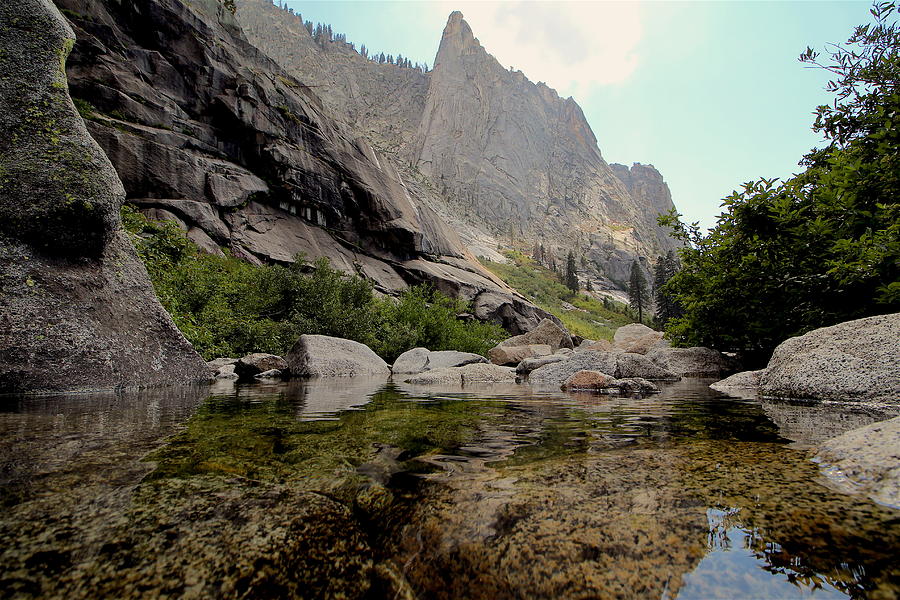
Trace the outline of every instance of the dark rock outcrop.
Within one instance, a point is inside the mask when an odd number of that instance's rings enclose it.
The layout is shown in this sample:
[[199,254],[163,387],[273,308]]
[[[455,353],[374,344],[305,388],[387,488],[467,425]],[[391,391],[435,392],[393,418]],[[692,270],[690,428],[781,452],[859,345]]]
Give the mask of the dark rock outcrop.
[[413,182],[355,131],[338,121],[314,91],[248,43],[231,14],[214,1],[152,0],[56,0],[72,21],[78,38],[68,70],[74,96],[80,99],[90,131],[110,157],[123,182],[128,199],[143,209],[178,220],[191,238],[209,252],[220,252],[220,246],[251,262],[292,262],[299,252],[310,258],[327,257],[336,268],[368,278],[380,292],[395,293],[414,283],[431,282],[441,291],[473,302],[476,316],[500,323],[516,333],[530,329],[546,315],[484,270],[440,217],[416,195]]
[[0,4],[0,180],[0,392],[78,391],[171,384],[209,379],[211,373],[158,302],[146,272],[119,223],[119,208],[124,195],[123,187],[105,154],[88,133],[69,96],[64,67],[75,37],[63,17],[49,0],[19,0]]

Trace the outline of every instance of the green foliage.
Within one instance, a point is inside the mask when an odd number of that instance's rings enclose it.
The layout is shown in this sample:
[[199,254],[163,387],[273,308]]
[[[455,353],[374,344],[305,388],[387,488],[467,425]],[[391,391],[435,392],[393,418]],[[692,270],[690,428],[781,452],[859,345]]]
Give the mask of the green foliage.
[[663,286],[677,273],[679,267],[677,258],[674,251],[670,250],[666,255],[658,257],[654,270],[653,292],[654,296],[656,322],[663,329],[671,319],[681,316],[683,312],[677,301]]
[[[631,322],[625,306],[608,299],[601,301],[586,295],[573,294],[572,290],[561,283],[557,274],[551,270],[541,265],[532,258],[516,251],[509,251],[504,254],[510,259],[509,263],[503,264],[481,259],[484,265],[513,288],[543,309],[560,319],[570,332],[591,339],[612,339],[615,329]],[[577,310],[565,310],[563,302],[571,303]]]
[[633,261],[631,269],[628,290],[630,304],[633,309],[637,309],[638,313],[638,321],[643,323],[643,311],[650,306],[650,295],[647,286],[647,282],[642,269],[637,261]]
[[433,350],[453,349],[484,354],[507,334],[498,325],[461,321],[456,315],[468,310],[466,303],[449,298],[425,286],[411,287],[396,300],[375,297],[370,283],[355,276],[350,277],[332,268],[324,258],[316,261],[308,274],[302,271],[307,267],[301,257],[291,266],[255,266],[230,256],[216,256],[200,252],[174,223],[151,221],[126,205],[122,211],[123,223],[147,269],[159,299],[190,342],[207,360],[219,356],[239,356],[252,352],[286,353],[301,334],[320,334],[352,339],[367,344],[388,361],[414,346],[425,346]]
[[783,339],[820,327],[855,318],[900,310],[900,88],[900,28],[885,21],[895,10],[894,3],[878,3],[873,10],[875,24],[858,27],[846,45],[833,48],[829,62],[820,65],[817,54],[808,49],[800,60],[830,70],[838,76],[828,87],[837,94],[833,105],[819,107],[814,129],[827,135],[828,146],[811,152],[802,161],[807,171],[785,182],[763,179],[745,184],[742,190],[725,199],[715,227],[704,236],[695,225],[684,227],[673,213],[660,219],[693,245],[682,251],[683,268],[664,288],[684,306],[685,316],[670,321],[669,336],[683,344],[709,345],[724,350],[741,351],[765,359]]
[[579,284],[574,254],[570,251],[567,257],[567,261],[565,277],[565,285],[574,294],[579,291]]

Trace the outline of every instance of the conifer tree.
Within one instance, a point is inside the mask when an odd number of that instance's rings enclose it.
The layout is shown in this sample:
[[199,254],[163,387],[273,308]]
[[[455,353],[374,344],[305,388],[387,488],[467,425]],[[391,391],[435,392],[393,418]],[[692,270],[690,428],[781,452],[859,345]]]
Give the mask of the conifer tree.
[[577,293],[579,289],[579,284],[576,271],[576,264],[573,252],[571,250],[567,256],[565,279],[565,284],[573,293]]
[[638,312],[638,321],[643,323],[643,309],[649,305],[649,294],[647,288],[647,282],[639,263],[635,260],[632,265],[631,269],[629,285],[629,301],[632,308],[637,308]]

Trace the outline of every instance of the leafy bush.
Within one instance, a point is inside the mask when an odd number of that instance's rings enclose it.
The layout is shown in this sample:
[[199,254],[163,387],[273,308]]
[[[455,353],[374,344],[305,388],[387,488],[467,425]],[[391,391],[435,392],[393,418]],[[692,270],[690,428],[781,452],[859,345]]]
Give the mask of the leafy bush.
[[352,339],[368,345],[388,361],[414,346],[425,346],[433,350],[455,349],[483,354],[507,335],[500,326],[478,322],[462,322],[456,315],[469,309],[466,303],[448,297],[425,286],[410,287],[396,299],[376,297],[370,283],[356,276],[348,276],[332,268],[325,259],[316,260],[309,274],[302,272],[309,267],[301,258],[289,267],[276,265],[256,266],[230,256],[216,256],[200,252],[174,223],[151,221],[126,205],[122,211],[123,223],[148,271],[158,297],[179,328],[200,354],[209,359],[219,356],[239,356],[252,352],[286,353],[301,334],[320,334]]

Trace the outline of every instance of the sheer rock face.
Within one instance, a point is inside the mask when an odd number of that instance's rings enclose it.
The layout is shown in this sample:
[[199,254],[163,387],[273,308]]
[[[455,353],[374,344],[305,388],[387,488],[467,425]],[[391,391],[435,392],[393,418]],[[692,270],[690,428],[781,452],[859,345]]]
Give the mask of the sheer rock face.
[[145,270],[119,224],[118,210],[125,193],[112,165],[88,133],[69,96],[64,67],[75,36],[50,0],[20,0],[0,4],[0,120],[4,134],[0,140],[0,343],[0,392],[74,391],[169,384],[209,379],[207,366],[186,341],[157,300]]
[[250,40],[302,79],[316,85],[326,104],[379,146],[392,149],[400,171],[419,184],[415,191],[419,200],[453,223],[463,240],[476,253],[490,256],[498,240],[507,244],[511,238],[524,247],[540,241],[561,260],[570,249],[587,256],[609,283],[623,284],[635,257],[655,257],[677,245],[656,223],[656,216],[673,208],[668,188],[655,168],[637,164],[631,168],[606,164],[580,107],[571,98],[563,99],[543,83],[534,84],[521,73],[507,70],[481,46],[459,11],[449,17],[432,70],[427,72],[368,61],[345,42],[314,41],[297,16],[272,6],[267,0],[238,0],[238,16]]
[[395,293],[409,285],[424,282],[473,301],[479,314],[519,332],[530,329],[546,315],[484,270],[453,230],[420,196],[416,182],[405,177],[392,162],[353,129],[333,117],[330,104],[316,94],[317,88],[293,77],[246,40],[234,17],[213,0],[187,3],[182,0],[55,0],[70,18],[78,38],[68,70],[74,95],[91,105],[87,115],[89,130],[108,154],[124,184],[128,201],[176,220],[201,247],[216,253],[218,245],[251,262],[291,262],[299,252],[311,259],[327,256],[335,267],[369,278],[380,292]]

